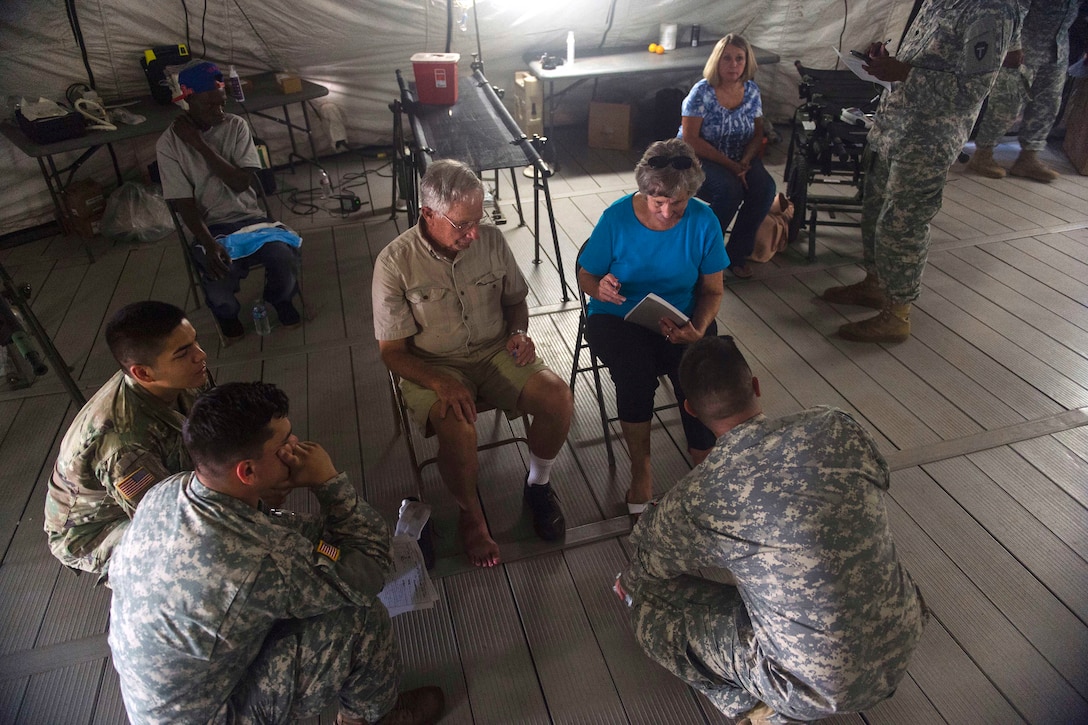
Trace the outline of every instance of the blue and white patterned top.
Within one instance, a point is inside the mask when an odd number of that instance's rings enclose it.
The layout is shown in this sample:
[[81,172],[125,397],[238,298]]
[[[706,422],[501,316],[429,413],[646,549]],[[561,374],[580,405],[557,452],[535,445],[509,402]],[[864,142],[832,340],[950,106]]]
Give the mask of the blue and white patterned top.
[[682,104],[682,117],[701,117],[703,120],[699,136],[709,142],[732,160],[739,161],[747,144],[754,134],[755,119],[763,116],[760,90],[753,80],[745,81],[743,100],[736,109],[727,109],[719,104],[713,87],[704,79],[696,83]]

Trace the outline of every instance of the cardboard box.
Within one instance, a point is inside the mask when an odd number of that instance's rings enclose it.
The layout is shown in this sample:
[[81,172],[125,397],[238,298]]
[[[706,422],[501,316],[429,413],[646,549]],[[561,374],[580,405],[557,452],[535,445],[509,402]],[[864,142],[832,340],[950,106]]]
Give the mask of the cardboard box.
[[101,185],[92,179],[84,179],[73,183],[64,190],[64,208],[69,215],[81,219],[100,219],[106,207],[106,195]]
[[83,179],[68,186],[64,191],[62,205],[64,217],[61,221],[66,232],[85,238],[96,236],[100,230],[100,225],[106,205],[106,195],[101,185],[92,179]]
[[458,100],[458,64],[460,55],[456,53],[415,53],[411,58],[416,85],[417,100],[422,104],[445,105],[454,105]]
[[302,92],[302,82],[300,77],[296,75],[285,73],[278,73],[275,77],[280,89],[283,94],[290,94]]
[[595,101],[590,103],[588,127],[588,146],[592,148],[622,150],[629,150],[632,144],[633,132],[633,114],[631,105],[624,103],[604,103]]
[[1068,102],[1066,113],[1066,133],[1063,145],[1063,149],[1078,172],[1083,175],[1088,175],[1088,79],[1078,79]]
[[515,118],[522,132],[531,138],[536,134],[543,136],[543,94],[540,82],[536,77],[526,71],[516,71],[515,76]]
[[101,226],[101,219],[91,220],[80,219],[68,216],[63,221],[63,227],[66,234],[86,239],[95,237],[100,234]]

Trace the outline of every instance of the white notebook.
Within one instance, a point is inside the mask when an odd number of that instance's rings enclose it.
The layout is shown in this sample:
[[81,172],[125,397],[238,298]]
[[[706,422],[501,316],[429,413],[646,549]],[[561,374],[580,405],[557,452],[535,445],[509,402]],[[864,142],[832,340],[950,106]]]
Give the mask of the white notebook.
[[659,320],[666,317],[675,323],[679,328],[689,323],[689,318],[683,312],[661,297],[651,292],[644,297],[640,302],[625,315],[624,320],[633,322],[660,334],[660,327]]

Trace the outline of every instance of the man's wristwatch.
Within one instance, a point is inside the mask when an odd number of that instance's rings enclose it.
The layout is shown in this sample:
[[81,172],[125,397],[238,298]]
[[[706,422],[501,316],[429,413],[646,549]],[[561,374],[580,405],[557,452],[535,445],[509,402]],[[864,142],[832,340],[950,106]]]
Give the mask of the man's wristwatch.
[[509,333],[507,337],[512,337],[518,335],[523,335],[527,336],[527,331],[524,329],[518,329]]

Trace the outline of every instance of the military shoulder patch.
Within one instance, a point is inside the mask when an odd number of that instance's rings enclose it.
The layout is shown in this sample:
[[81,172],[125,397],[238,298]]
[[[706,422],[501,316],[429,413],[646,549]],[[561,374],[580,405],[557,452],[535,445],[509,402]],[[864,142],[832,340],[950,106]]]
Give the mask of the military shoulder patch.
[[987,18],[975,22],[967,31],[965,37],[966,44],[964,56],[964,72],[969,75],[973,75],[996,71],[1004,56],[996,51],[1001,47],[1002,30],[995,20]]
[[328,543],[320,539],[315,548],[317,553],[326,557],[334,562],[338,561],[340,557],[340,550],[339,548]]
[[127,500],[131,501],[139,497],[151,487],[155,482],[155,476],[142,466],[129,473],[127,476],[117,483],[116,487],[119,493]]

